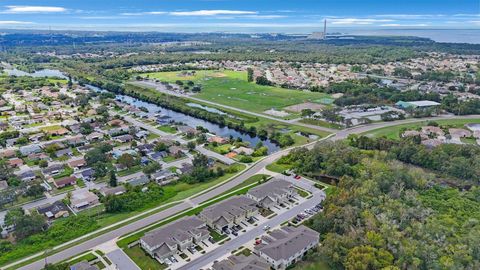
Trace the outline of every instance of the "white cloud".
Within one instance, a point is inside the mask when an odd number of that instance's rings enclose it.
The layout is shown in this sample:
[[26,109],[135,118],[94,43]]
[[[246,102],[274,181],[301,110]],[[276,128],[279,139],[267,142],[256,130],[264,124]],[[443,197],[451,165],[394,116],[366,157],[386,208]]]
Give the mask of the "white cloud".
[[228,15],[254,15],[259,13],[255,11],[251,11],[231,10],[198,10],[196,11],[183,11],[171,12],[168,14],[175,16],[209,16]]
[[447,15],[439,14],[383,14],[379,15],[375,15],[375,17],[385,18],[396,19],[424,19],[439,18],[444,17]]
[[260,19],[274,19],[285,18],[289,16],[281,15],[243,15],[245,16],[241,16],[241,18],[245,18]]
[[34,24],[33,22],[23,21],[0,21],[0,25],[4,26],[7,25],[23,25]]
[[430,25],[423,23],[419,23],[421,24],[382,24],[379,26],[386,27],[425,27]]
[[387,19],[369,19],[349,18],[343,18],[341,19],[331,19],[330,22],[331,24],[336,25],[370,25],[376,23],[388,22],[392,22],[395,20]]
[[33,13],[53,13],[64,12],[68,10],[62,7],[48,6],[21,6],[11,5],[5,7],[8,8],[0,13],[9,14],[14,14]]

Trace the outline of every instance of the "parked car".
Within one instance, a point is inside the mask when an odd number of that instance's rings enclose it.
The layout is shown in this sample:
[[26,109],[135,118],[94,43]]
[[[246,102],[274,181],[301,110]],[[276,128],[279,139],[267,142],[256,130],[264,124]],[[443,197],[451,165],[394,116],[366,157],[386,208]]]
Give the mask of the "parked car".
[[238,236],[238,235],[237,231],[233,231],[232,233],[234,236]]
[[295,175],[294,178],[298,180],[302,178],[301,177],[300,175]]

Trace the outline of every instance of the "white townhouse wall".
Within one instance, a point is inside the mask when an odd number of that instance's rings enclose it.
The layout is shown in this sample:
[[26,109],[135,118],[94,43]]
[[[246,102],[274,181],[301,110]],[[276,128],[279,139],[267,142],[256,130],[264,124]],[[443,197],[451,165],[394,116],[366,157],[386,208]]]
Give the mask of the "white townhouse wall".
[[284,227],[273,231],[268,235],[262,237],[262,244],[255,246],[254,253],[265,259],[274,269],[284,269],[298,261],[311,249],[315,248],[319,243],[319,233],[302,225],[298,227]]

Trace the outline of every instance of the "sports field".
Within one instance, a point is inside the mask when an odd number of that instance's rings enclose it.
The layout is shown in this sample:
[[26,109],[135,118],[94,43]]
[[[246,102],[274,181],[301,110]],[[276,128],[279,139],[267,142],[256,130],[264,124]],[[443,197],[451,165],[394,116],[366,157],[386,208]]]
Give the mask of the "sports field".
[[140,74],[144,77],[156,78],[163,81],[174,82],[178,80],[185,81],[191,80],[197,84],[202,85],[202,91],[194,96],[195,97],[225,105],[260,113],[273,108],[279,110],[292,105],[307,102],[318,103],[323,100],[332,98],[328,95],[323,93],[317,93],[305,91],[284,89],[279,87],[263,86],[247,82],[247,72],[229,71],[196,71],[196,75],[188,76],[179,75],[182,72],[177,71],[173,72],[159,72]]

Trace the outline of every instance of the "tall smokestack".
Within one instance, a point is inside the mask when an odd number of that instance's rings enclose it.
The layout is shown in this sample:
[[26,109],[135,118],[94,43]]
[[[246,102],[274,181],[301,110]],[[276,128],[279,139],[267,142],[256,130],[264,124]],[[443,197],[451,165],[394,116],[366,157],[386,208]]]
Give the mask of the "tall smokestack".
[[327,31],[327,21],[325,18],[324,23],[324,36],[323,34],[324,39],[326,39]]

